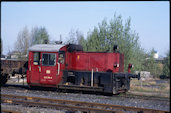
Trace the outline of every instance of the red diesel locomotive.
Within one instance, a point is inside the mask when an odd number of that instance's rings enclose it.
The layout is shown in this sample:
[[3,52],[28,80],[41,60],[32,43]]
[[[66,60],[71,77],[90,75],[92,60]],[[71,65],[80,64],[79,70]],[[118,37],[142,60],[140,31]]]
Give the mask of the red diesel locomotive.
[[[33,86],[54,87],[68,89],[80,90],[97,91],[116,94],[121,92],[125,92],[129,90],[130,86],[130,78],[140,78],[140,75],[132,74],[128,72],[124,73],[124,55],[118,52],[117,51],[117,46],[114,46],[114,50],[112,53],[106,52],[84,52],[82,46],[73,44],[64,45],[60,44],[40,44],[32,46],[29,50],[28,66],[27,75],[27,82],[29,86]],[[129,71],[132,65],[129,65]]]

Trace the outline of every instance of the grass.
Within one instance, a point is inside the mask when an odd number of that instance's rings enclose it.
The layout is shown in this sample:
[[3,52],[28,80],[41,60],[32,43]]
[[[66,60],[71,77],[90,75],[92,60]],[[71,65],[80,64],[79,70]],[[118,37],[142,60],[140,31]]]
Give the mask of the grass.
[[160,79],[143,80],[140,80],[132,79],[130,85],[130,92],[136,92],[149,94],[153,95],[154,94],[159,96],[170,97],[170,80],[162,80],[160,81],[165,81],[164,82],[158,83],[156,82],[159,81],[161,80]]

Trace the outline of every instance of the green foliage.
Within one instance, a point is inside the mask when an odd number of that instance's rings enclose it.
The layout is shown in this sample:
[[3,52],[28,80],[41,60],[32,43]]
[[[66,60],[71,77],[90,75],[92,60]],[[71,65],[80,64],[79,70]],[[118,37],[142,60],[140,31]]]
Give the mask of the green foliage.
[[83,50],[86,51],[86,41],[83,36],[81,36],[78,42],[78,44],[83,46]]
[[169,77],[170,77],[170,51],[168,51],[166,55],[166,59],[165,57],[164,61],[163,74]]
[[[93,30],[88,32],[87,38],[85,40],[83,35],[77,30],[76,32],[72,29],[69,34],[70,40],[69,38],[68,43],[73,43],[82,45],[84,49],[84,51],[95,52],[112,52],[113,50],[113,46],[118,44],[119,48],[119,52],[124,54],[124,67],[125,67],[124,71],[127,71],[128,67],[128,63],[129,65],[130,63],[134,65],[134,67],[131,72],[138,71],[148,71],[153,75],[158,76],[161,74],[162,70],[160,63],[156,62],[153,56],[155,51],[153,48],[150,53],[146,54],[143,48],[141,48],[139,41],[139,37],[138,33],[137,33],[131,29],[131,18],[127,19],[123,25],[122,15],[117,16],[114,13],[114,18],[109,21],[108,23],[106,19],[104,19],[100,24],[99,22],[97,27],[96,25]],[[168,65],[168,60],[166,60],[165,63],[164,72],[162,73],[169,73],[169,77],[170,75],[170,70],[167,68],[170,67],[170,62]],[[170,61],[170,55],[169,57],[169,63]]]
[[88,34],[87,38],[84,42],[84,47],[86,51],[97,51],[102,52],[107,51],[112,52],[113,50],[113,45],[118,45],[121,53],[124,53],[125,59],[124,58],[125,64],[125,71],[127,71],[128,64],[131,63],[135,65],[135,68],[132,70],[140,70],[143,68],[142,65],[144,57],[144,51],[140,46],[139,42],[139,38],[138,34],[134,31],[132,31],[130,27],[131,23],[131,19],[129,17],[125,23],[125,25],[123,25],[121,15],[118,16],[114,15],[114,19],[111,19],[109,23],[108,23],[105,18],[100,24],[99,22],[98,27],[94,27],[93,31]]
[[31,34],[31,45],[40,44],[44,44],[46,40],[48,43],[49,41],[49,35],[45,27],[39,27],[41,28],[36,27],[32,29]]

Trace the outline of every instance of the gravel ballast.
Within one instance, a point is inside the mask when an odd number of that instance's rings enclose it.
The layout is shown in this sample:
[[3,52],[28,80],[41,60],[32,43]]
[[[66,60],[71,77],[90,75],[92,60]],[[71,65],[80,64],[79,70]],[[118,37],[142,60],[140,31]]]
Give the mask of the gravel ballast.
[[[1,94],[8,94],[24,96],[29,96],[45,98],[57,99],[72,100],[76,101],[91,102],[101,103],[106,104],[121,105],[126,106],[130,106],[144,108],[154,109],[159,110],[163,110],[170,111],[170,103],[169,101],[151,100],[150,99],[148,100],[132,98],[128,98],[116,96],[107,96],[91,94],[87,94],[71,93],[65,93],[59,92],[52,90],[47,91],[39,90],[34,90],[26,88],[15,87],[9,86],[3,86],[5,87],[1,87]],[[8,105],[2,104],[2,108],[6,106]],[[44,108],[43,111],[46,111]],[[64,111],[60,111],[61,113]],[[20,107],[22,106],[17,106]],[[56,113],[56,111],[54,112]]]

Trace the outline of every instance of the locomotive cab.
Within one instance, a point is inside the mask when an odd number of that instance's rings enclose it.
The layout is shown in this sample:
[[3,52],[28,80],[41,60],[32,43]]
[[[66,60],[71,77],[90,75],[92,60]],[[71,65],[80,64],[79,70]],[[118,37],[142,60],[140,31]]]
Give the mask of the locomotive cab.
[[61,76],[60,68],[61,60],[59,64],[58,59],[58,57],[61,58],[59,53],[59,57],[58,55],[59,49],[64,45],[48,44],[37,44],[39,45],[35,45],[30,48],[29,49],[28,69],[27,74],[27,82],[29,86],[53,86],[55,87],[60,81],[62,77]]

